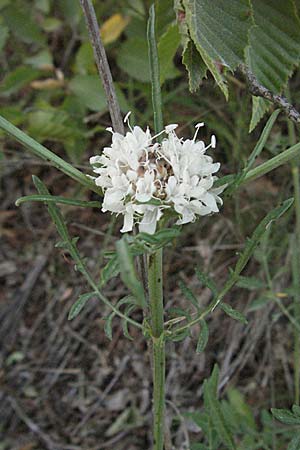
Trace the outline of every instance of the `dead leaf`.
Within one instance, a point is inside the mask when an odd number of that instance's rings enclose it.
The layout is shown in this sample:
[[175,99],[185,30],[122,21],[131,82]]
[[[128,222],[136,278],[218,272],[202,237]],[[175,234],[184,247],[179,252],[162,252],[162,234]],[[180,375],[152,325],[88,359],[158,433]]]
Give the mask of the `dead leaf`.
[[61,80],[49,78],[48,79],[40,80],[38,80],[31,82],[30,86],[34,89],[39,90],[47,90],[56,89],[64,86],[64,80]]
[[129,18],[124,17],[120,14],[115,14],[106,20],[100,29],[101,37],[102,39],[104,44],[109,44],[117,40],[124,30],[129,22]]

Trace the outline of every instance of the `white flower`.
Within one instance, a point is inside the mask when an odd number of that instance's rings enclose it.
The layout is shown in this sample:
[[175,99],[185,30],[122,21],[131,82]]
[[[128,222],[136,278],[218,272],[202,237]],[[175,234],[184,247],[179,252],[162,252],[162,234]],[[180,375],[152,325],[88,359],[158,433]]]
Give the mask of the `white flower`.
[[134,224],[138,224],[141,232],[154,233],[158,223],[166,210],[171,210],[178,220],[175,224],[179,225],[195,221],[196,217],[218,212],[218,204],[223,204],[219,194],[224,190],[224,186],[217,188],[212,188],[217,177],[213,175],[220,169],[220,163],[214,163],[212,158],[206,154],[207,148],[216,148],[216,137],[212,135],[210,145],[206,146],[203,141],[196,141],[198,131],[205,124],[201,123],[196,125],[196,131],[192,140],[179,139],[175,132],[177,124],[169,124],[161,133],[167,134],[160,144],[153,141],[157,136],[152,137],[148,127],[145,132],[139,126],[131,127],[128,120],[129,114],[123,120],[128,122],[129,130],[125,136],[108,129],[112,134],[112,145],[104,149],[101,155],[94,156],[89,160],[96,175],[94,179],[96,184],[102,188],[104,195],[102,210],[124,215],[124,223],[121,232],[127,232],[132,231]]

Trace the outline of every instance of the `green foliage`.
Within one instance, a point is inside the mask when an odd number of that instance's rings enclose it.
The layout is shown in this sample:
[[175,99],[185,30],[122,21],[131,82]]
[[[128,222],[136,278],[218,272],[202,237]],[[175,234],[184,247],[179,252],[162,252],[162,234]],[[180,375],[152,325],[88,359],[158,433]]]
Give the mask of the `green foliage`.
[[217,396],[217,391],[219,375],[219,370],[217,365],[215,365],[211,376],[209,379],[204,381],[204,406],[207,411],[214,430],[218,435],[220,440],[227,448],[232,450],[236,449],[233,436],[229,427],[227,423]]
[[136,300],[137,304],[143,307],[146,305],[145,300],[145,295],[143,287],[136,274],[133,257],[132,253],[130,252],[130,248],[125,237],[117,242],[116,247],[121,277],[125,285],[129,288]]
[[209,334],[209,329],[207,324],[205,320],[201,320],[203,321],[200,321],[200,328],[201,326],[200,332],[198,338],[196,350],[197,353],[200,353],[204,351],[208,342]]
[[284,424],[289,425],[299,425],[300,427],[300,413],[299,406],[293,404],[292,411],[286,410],[287,409],[282,409],[272,408],[271,411],[273,415],[276,419]]
[[79,296],[78,300],[73,304],[71,308],[68,316],[68,320],[72,320],[79,315],[90,298],[91,298],[96,295],[95,294],[94,292],[89,292],[91,293],[86,293]]
[[[226,71],[234,71],[239,64],[246,64],[261,84],[274,93],[281,93],[299,60],[300,52],[300,33],[299,18],[294,0],[279,2],[275,0],[237,0],[231,3],[224,0],[177,0],[176,5],[179,15],[180,28],[184,42],[183,61],[188,70],[191,91],[195,90],[196,86],[205,75],[202,60],[227,98],[228,90],[226,79]],[[251,132],[267,110],[269,106],[264,100],[254,98],[250,130]],[[197,50],[200,56],[198,68],[195,64],[195,58],[189,57],[189,52]]]

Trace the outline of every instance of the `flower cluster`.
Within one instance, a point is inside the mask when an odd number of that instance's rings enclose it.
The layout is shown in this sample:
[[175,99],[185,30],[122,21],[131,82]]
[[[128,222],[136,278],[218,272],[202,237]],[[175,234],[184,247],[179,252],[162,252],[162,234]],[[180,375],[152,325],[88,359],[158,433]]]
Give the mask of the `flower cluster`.
[[213,188],[214,181],[218,178],[213,175],[219,170],[220,164],[214,163],[212,158],[205,154],[208,148],[216,148],[216,136],[211,136],[211,143],[207,146],[201,141],[196,141],[198,130],[205,124],[201,123],[196,125],[196,131],[192,140],[185,140],[178,138],[175,132],[177,125],[169,125],[160,133],[165,133],[166,137],[159,143],[153,142],[158,135],[152,137],[148,127],[146,131],[137,126],[131,127],[128,119],[129,113],[123,121],[127,122],[130,130],[125,136],[108,129],[112,134],[112,143],[110,147],[106,147],[101,155],[92,157],[90,162],[97,177],[94,177],[95,183],[102,188],[104,195],[102,210],[124,215],[124,223],[121,232],[130,232],[135,224],[139,224],[139,231],[151,234],[155,232],[157,224],[164,213],[171,210],[177,217],[177,225],[195,221],[198,216],[202,216],[219,211],[217,204],[223,204],[219,195],[225,187]]

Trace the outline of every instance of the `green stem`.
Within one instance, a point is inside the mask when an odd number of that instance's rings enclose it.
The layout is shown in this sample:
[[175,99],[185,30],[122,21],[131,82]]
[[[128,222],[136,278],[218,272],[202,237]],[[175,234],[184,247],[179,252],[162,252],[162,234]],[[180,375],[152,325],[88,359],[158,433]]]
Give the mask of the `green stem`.
[[164,420],[165,398],[165,348],[164,325],[163,315],[164,311],[163,298],[162,269],[162,249],[148,256],[148,276],[149,298],[149,305],[151,321],[153,356],[153,399],[154,421],[154,450],[163,450],[164,436]]
[[[153,363],[153,400],[154,422],[154,450],[163,450],[164,446],[164,421],[165,399],[165,347],[164,324],[163,288],[162,273],[162,249],[148,256],[148,271],[149,303],[152,337]],[[152,90],[152,97],[155,133],[159,133],[163,128],[162,104],[160,82],[159,58],[155,33],[155,5],[150,6],[147,30],[147,35],[149,54],[149,60]],[[161,142],[161,136],[158,136],[158,141]]]
[[[163,128],[162,104],[160,84],[160,76],[159,61],[158,52],[155,34],[155,8],[154,3],[150,8],[149,13],[149,17],[147,29],[148,46],[150,66],[150,70],[152,89],[152,98],[154,121],[154,125],[155,133],[159,133]],[[160,140],[160,135],[157,139]]]

